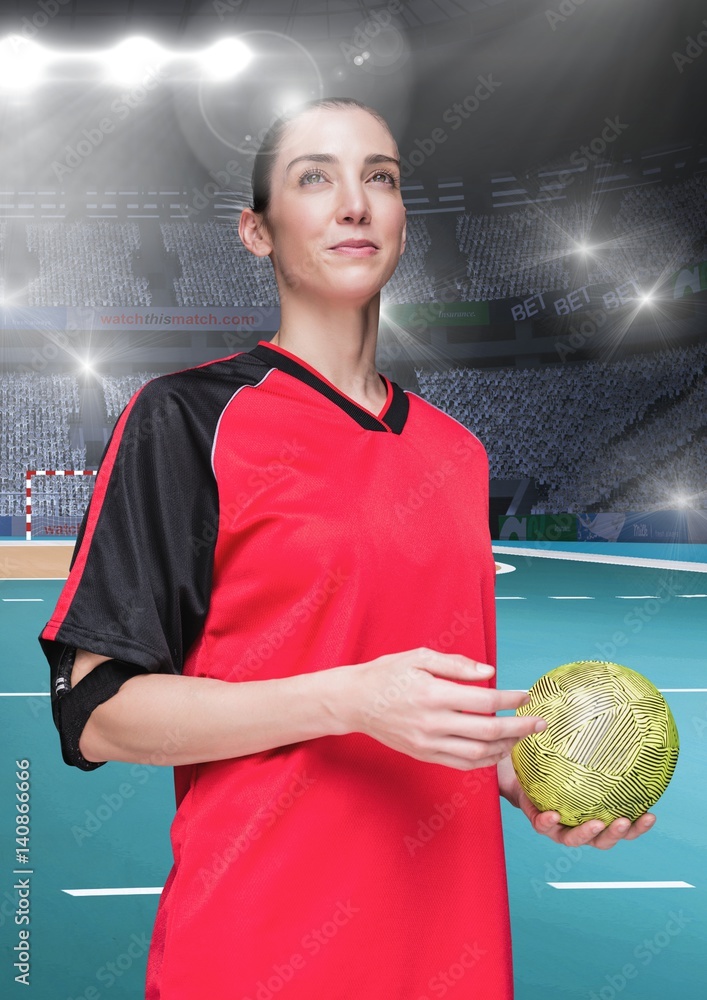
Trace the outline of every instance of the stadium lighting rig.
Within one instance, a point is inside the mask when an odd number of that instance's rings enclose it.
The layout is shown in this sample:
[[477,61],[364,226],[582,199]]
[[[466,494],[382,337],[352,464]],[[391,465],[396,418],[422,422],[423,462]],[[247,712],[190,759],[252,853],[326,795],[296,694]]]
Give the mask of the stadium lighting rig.
[[253,54],[246,44],[236,37],[223,38],[199,51],[171,50],[144,36],[127,37],[109,49],[66,50],[50,49],[20,35],[9,35],[0,39],[0,89],[16,91],[28,90],[51,78],[51,69],[64,76],[71,65],[95,66],[97,76],[106,82],[121,85],[138,84],[148,76],[160,73],[167,79],[195,78],[200,81],[219,83],[233,79],[244,70],[253,58]]

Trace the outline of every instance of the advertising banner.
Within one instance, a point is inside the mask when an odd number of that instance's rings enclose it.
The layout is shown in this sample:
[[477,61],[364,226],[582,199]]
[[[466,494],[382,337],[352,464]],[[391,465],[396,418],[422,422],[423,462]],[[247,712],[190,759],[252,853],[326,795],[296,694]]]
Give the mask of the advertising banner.
[[427,303],[384,305],[384,318],[388,318],[398,325],[411,332],[429,327],[488,325],[490,321],[489,302],[452,302],[448,303],[426,302]]
[[555,515],[499,516],[499,541],[513,540],[577,541],[577,517],[573,514],[559,514]]
[[578,531],[578,540],[585,541],[688,543],[707,543],[707,511],[701,511],[681,509],[644,512],[616,513],[582,513],[577,515]]
[[92,331],[109,330],[120,331],[139,330],[220,331],[231,333],[258,331],[276,332],[281,317],[279,307],[250,308],[237,306],[231,307],[73,307],[34,307],[0,306],[0,330],[43,330],[52,331],[81,330]]
[[693,267],[684,268],[669,277],[667,284],[674,299],[680,299],[692,294],[707,290],[707,260]]

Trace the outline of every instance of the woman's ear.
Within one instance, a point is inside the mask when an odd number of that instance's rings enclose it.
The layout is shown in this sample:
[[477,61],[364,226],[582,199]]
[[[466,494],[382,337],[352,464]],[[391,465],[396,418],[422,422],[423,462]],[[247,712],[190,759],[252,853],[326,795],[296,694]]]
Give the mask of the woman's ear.
[[267,227],[260,214],[256,213],[249,207],[244,207],[241,212],[238,228],[238,233],[243,244],[250,252],[259,257],[267,256],[272,252],[273,244],[267,231]]

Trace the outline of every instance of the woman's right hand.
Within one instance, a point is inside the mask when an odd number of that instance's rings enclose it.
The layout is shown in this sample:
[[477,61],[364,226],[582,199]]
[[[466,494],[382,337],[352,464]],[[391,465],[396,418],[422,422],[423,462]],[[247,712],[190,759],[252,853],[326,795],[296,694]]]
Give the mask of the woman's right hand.
[[351,698],[346,708],[348,731],[365,733],[383,744],[417,759],[465,770],[495,765],[508,754],[515,743],[529,734],[545,728],[545,721],[535,716],[493,716],[496,711],[517,708],[529,700],[527,692],[500,690],[463,682],[485,681],[495,673],[494,668],[460,654],[444,653],[422,647],[381,657],[352,666]]

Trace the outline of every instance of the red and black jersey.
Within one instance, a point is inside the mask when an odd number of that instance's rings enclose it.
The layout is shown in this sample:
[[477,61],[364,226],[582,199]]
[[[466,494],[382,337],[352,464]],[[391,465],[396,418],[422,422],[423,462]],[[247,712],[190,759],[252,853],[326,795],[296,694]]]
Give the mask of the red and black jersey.
[[[145,669],[239,682],[276,678],[374,659],[380,655],[425,646],[495,664],[494,565],[488,527],[488,462],[483,446],[469,430],[439,409],[385,378],[387,401],[378,415],[359,405],[293,353],[262,340],[249,352],[150,381],[132,398],[114,429],[78,539],[67,584],[40,640],[54,672],[66,649],[83,648]],[[455,996],[508,1000],[512,996],[509,918],[496,768],[466,772],[413,759],[360,733],[309,740],[242,757],[175,768],[177,810],[171,833],[174,863],[159,904],[148,967],[147,1000],[192,1000],[196,996],[248,1000],[281,997],[291,1000],[430,1000],[457,985]]]

